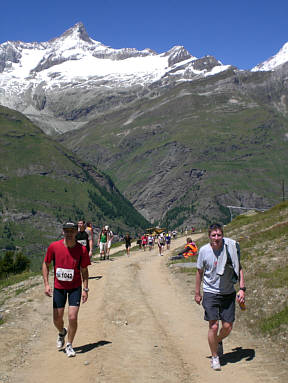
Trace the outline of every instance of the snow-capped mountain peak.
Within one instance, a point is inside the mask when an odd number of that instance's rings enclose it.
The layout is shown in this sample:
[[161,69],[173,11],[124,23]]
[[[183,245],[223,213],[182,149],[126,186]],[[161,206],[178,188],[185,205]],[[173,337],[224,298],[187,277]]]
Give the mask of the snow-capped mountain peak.
[[262,63],[259,64],[252,69],[252,71],[272,71],[276,68],[285,63],[288,62],[288,42],[283,45],[283,46],[276,55],[267,60]]
[[168,64],[170,67],[179,62],[184,61],[191,58],[196,59],[196,57],[192,57],[190,53],[182,46],[173,46],[169,51],[164,53],[163,56],[167,56],[169,57],[168,62]]
[[[46,118],[51,115],[56,93],[61,100],[67,97],[68,93],[72,95],[73,103],[86,102],[85,92],[92,92],[94,96],[113,93],[114,94],[145,92],[149,92],[148,87],[153,83],[162,84],[172,81],[191,81],[196,77],[212,75],[228,69],[214,58],[198,59],[190,54],[183,46],[174,46],[167,52],[159,54],[148,48],[141,50],[134,48],[128,48],[114,49],[90,38],[83,24],[79,22],[58,37],[48,41],[39,43],[7,42],[0,45],[0,104],[10,107],[25,113],[31,118],[38,118],[40,113],[44,113]],[[66,126],[71,128],[71,124],[67,122]],[[130,96],[126,100],[134,99]]]
[[[82,22],[79,22],[63,33],[58,39],[64,39],[72,37],[72,38],[76,40],[79,39],[87,42],[92,44],[94,41],[91,40]],[[57,40],[57,38],[52,40],[51,41]]]

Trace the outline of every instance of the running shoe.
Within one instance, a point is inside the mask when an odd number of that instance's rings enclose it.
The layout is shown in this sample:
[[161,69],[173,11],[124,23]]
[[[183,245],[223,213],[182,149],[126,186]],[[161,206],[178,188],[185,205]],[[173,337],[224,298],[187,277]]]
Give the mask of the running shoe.
[[223,349],[223,345],[222,341],[218,343],[217,354],[220,359],[222,357],[224,353]]
[[73,348],[72,349],[72,345],[71,343],[67,343],[65,350],[65,354],[66,353],[68,357],[74,357],[76,354]]
[[65,328],[63,328],[63,332],[64,332],[63,334],[61,333],[58,334],[57,343],[57,348],[59,349],[63,348],[65,341],[65,337],[67,333],[67,329]]
[[213,357],[212,355],[211,362],[211,368],[212,368],[217,371],[220,371],[221,369],[221,367],[218,355],[217,357]]

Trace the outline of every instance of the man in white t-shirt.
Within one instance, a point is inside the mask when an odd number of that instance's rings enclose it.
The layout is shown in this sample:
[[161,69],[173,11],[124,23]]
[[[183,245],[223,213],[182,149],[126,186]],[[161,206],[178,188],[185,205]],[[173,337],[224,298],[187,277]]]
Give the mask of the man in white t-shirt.
[[[245,287],[243,271],[240,262],[240,248],[237,242],[229,238],[224,238],[223,233],[223,227],[219,224],[214,224],[210,226],[208,233],[210,242],[200,248],[197,264],[196,282],[195,291],[195,300],[197,304],[201,304],[202,298],[200,291],[201,282],[203,277],[203,300],[202,304],[205,310],[205,314],[204,319],[209,322],[208,341],[212,356],[211,361],[211,367],[215,370],[220,370],[221,368],[219,357],[223,356],[223,347],[222,340],[228,336],[232,330],[234,319],[235,321],[235,301],[236,293],[234,285],[239,280],[240,289],[237,295],[237,301],[244,304],[245,298]],[[219,332],[219,320],[222,320],[222,326]]]

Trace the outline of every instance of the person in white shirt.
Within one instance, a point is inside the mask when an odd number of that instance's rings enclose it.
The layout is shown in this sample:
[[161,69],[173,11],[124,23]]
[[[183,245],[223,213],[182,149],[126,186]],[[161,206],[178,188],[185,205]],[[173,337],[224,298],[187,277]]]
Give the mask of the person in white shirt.
[[109,259],[110,250],[112,243],[114,234],[113,236],[113,234],[112,229],[111,231],[108,225],[106,225],[105,228],[107,232],[107,251],[106,256],[107,254],[107,259]]

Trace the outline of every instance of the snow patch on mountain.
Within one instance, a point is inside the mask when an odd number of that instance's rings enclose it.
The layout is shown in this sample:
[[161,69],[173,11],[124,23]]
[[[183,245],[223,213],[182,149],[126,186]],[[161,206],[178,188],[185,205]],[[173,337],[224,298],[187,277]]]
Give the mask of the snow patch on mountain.
[[288,41],[279,51],[278,53],[269,59],[258,65],[254,67],[251,71],[272,71],[276,68],[285,63],[288,62]]

